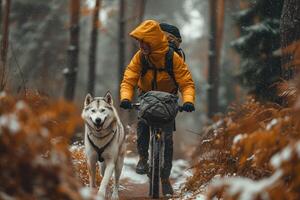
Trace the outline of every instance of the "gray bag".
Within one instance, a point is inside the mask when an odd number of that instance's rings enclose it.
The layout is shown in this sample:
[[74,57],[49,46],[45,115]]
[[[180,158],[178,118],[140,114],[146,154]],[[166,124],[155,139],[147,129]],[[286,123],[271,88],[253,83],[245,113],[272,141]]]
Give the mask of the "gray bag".
[[146,121],[147,124],[151,126],[161,126],[167,123],[169,123],[175,120],[178,110],[178,99],[177,95],[171,94],[166,92],[158,91],[150,91],[139,97],[140,106],[139,110],[138,117]]

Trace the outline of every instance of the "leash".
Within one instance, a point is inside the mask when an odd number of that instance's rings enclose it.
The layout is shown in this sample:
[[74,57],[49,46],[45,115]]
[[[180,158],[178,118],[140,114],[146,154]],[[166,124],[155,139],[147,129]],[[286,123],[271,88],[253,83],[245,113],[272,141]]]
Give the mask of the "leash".
[[110,145],[114,138],[116,134],[115,134],[117,130],[117,129],[113,132],[113,136],[112,138],[107,144],[100,148],[98,146],[94,144],[90,138],[89,134],[87,134],[87,137],[89,141],[92,146],[96,151],[98,155],[98,160],[101,162],[105,161],[104,160],[102,156],[102,154],[109,145]]

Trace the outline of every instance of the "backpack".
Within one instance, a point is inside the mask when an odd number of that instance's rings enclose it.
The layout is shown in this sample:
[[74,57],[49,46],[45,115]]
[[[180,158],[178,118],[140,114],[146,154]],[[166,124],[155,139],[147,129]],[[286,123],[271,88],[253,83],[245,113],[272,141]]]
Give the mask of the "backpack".
[[[177,45],[169,39],[169,49],[167,53],[166,52],[165,60],[166,66],[163,68],[156,68],[153,64],[149,62],[143,54],[141,56],[141,61],[142,65],[141,76],[142,77],[146,74],[148,70],[154,70],[154,77],[152,81],[152,90],[153,90],[157,89],[157,85],[156,81],[157,71],[166,71],[169,75],[173,81],[175,85],[175,90],[171,93],[177,93],[178,89],[178,84],[176,81],[175,76],[173,70],[173,60],[174,50],[185,62],[185,55],[182,49]],[[179,43],[181,42],[181,36],[178,28],[172,25],[165,23],[161,23],[160,26],[163,31],[167,34],[171,35],[172,39],[174,37],[178,39]]]
[[169,47],[173,48],[176,53],[181,57],[182,57],[185,62],[185,54],[183,50],[179,47],[182,40],[181,35],[179,30],[176,26],[165,23],[160,23],[160,27],[161,29],[165,34],[167,38],[169,43]]
[[149,91],[139,97],[140,106],[139,108],[138,117],[146,122],[148,125],[153,126],[158,126],[160,127],[166,124],[170,123],[175,120],[179,108],[178,103],[178,96],[176,95],[165,92],[159,91]]

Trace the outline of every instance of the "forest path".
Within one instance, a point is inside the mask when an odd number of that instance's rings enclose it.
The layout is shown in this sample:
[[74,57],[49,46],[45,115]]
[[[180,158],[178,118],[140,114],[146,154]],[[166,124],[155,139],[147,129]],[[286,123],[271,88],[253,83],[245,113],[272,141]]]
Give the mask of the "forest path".
[[[148,197],[148,187],[149,189],[148,181],[148,177],[145,175],[139,175],[135,173],[135,166],[138,160],[138,157],[130,157],[125,159],[124,166],[121,178],[121,186],[119,196],[120,194],[120,200],[144,200],[152,199]],[[187,161],[181,160],[174,160],[173,163],[173,167],[171,175],[171,180],[175,193],[179,193],[180,186],[184,182],[186,177],[190,175],[190,172],[187,170],[189,166]],[[168,198],[159,198],[162,199],[170,199]]]

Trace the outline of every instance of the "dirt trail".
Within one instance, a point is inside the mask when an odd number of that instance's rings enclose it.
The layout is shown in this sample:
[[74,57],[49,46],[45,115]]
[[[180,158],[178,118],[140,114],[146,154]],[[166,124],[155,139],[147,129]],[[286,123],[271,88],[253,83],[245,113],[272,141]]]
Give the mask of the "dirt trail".
[[[127,189],[121,190],[119,194],[120,196],[120,200],[147,200],[152,199],[148,197],[148,183],[140,184],[135,184],[128,182],[122,182],[122,185]],[[170,198],[164,198],[162,197],[158,199],[163,199],[165,200]]]
[[121,190],[119,194],[120,196],[120,200],[136,200],[151,199],[147,197],[148,193],[148,184],[133,184],[129,182],[125,183],[122,183],[122,185],[127,189]]

